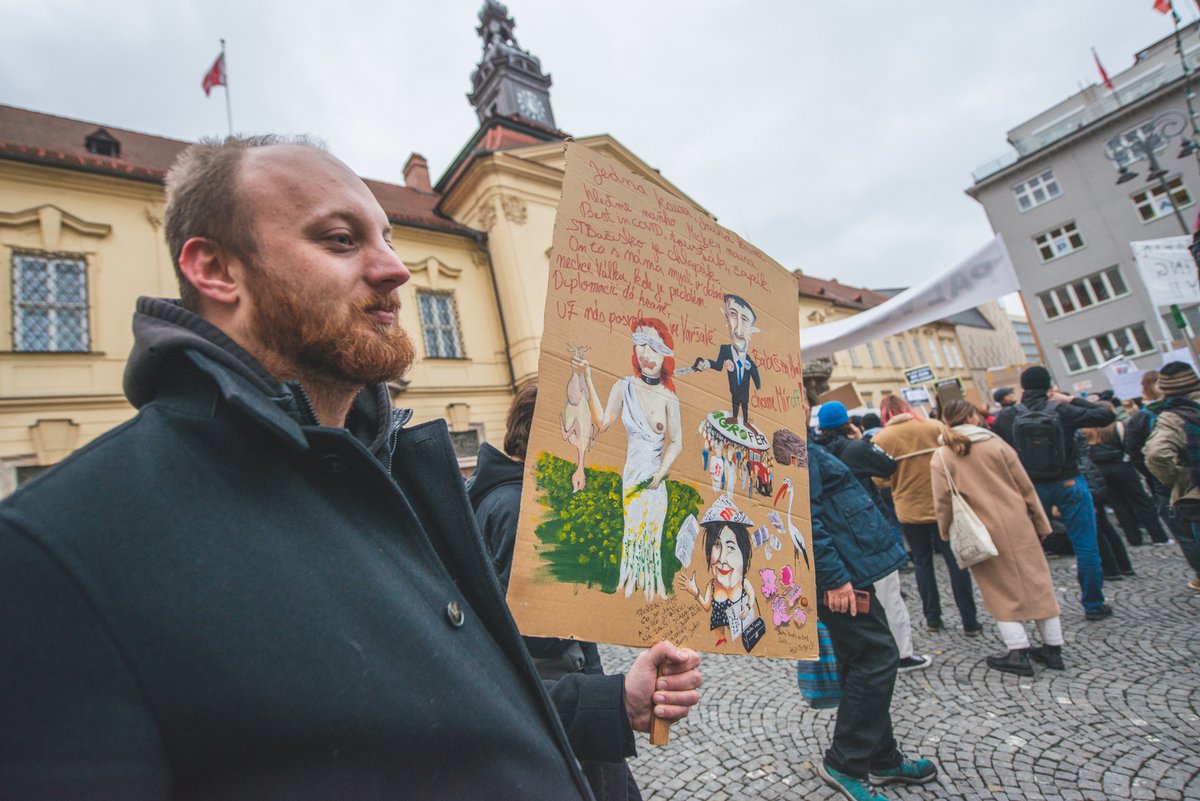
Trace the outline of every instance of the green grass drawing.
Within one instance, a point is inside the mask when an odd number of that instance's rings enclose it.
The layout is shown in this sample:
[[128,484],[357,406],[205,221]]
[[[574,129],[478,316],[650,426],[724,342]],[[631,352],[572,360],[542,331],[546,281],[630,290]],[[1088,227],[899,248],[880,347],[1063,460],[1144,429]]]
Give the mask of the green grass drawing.
[[[545,546],[540,553],[549,578],[561,582],[586,585],[608,593],[614,592],[618,581],[624,523],[620,473],[616,471],[585,467],[586,489],[577,493],[573,492],[571,480],[576,464],[542,451],[535,463],[535,481],[540,493],[538,500],[546,510],[544,521],[536,527],[536,535]],[[676,535],[686,516],[698,514],[702,500],[698,491],[691,486],[667,479],[668,505],[661,547],[664,586],[671,592],[674,575],[681,568],[674,554]]]

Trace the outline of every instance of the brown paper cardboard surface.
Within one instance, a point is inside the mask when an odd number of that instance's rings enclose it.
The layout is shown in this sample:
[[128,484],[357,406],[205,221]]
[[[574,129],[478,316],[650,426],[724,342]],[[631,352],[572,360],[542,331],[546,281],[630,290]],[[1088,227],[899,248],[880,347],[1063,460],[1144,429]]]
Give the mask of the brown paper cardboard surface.
[[666,639],[703,651],[797,658],[817,657],[816,610],[806,469],[776,464],[770,445],[781,427],[804,434],[796,280],[784,268],[689,204],[596,152],[568,143],[563,192],[554,231],[534,422],[531,430],[508,600],[522,633],[642,646]]
[[821,404],[833,401],[841,402],[849,410],[853,410],[857,408],[861,405],[861,400],[852,383],[848,382],[830,390],[819,396],[818,401]]

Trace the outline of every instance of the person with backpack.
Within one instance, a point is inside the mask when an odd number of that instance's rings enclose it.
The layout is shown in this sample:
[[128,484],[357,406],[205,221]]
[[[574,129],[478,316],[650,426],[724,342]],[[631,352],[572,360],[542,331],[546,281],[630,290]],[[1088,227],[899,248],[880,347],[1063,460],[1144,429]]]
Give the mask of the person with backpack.
[[1200,543],[1193,538],[1189,523],[1179,518],[1170,502],[1171,489],[1160,482],[1146,466],[1144,452],[1146,443],[1157,422],[1158,415],[1166,401],[1158,387],[1160,375],[1158,370],[1145,371],[1142,377],[1142,407],[1131,416],[1126,433],[1126,449],[1134,466],[1146,479],[1160,517],[1166,524],[1195,575],[1188,584],[1191,589],[1200,591]]
[[[1179,543],[1194,571],[1198,564],[1189,554],[1200,550],[1200,380],[1190,365],[1180,362],[1170,362],[1161,368],[1158,387],[1165,398],[1144,449],[1145,462],[1148,469],[1170,492],[1170,503],[1177,518],[1189,528],[1189,536],[1181,537]],[[1200,590],[1200,570],[1188,586],[1195,590]]]
[[[1083,429],[1088,454],[1102,475],[1108,490],[1108,503],[1112,508],[1130,546],[1138,546],[1143,543],[1142,528],[1151,540],[1157,543],[1167,543],[1169,539],[1162,526],[1152,500],[1146,491],[1126,451],[1125,444],[1126,426],[1119,419],[1107,426]],[[1098,405],[1117,411],[1109,401],[1099,401]]]
[[1052,507],[1058,508],[1075,552],[1081,593],[1080,598],[1088,621],[1099,621],[1110,617],[1114,610],[1106,603],[1103,588],[1103,574],[1097,543],[1097,522],[1093,502],[1086,480],[1079,472],[1078,449],[1074,435],[1078,429],[1108,425],[1116,419],[1112,412],[1089,402],[1053,390],[1050,372],[1040,364],[1024,369],[1020,378],[1023,392],[1021,402],[1002,411],[997,418],[994,430],[1015,449],[1022,464],[1029,475],[1048,516]]
[[1097,543],[1105,581],[1121,581],[1127,576],[1136,575],[1121,537],[1113,526],[1108,517],[1105,507],[1110,495],[1104,474],[1091,457],[1085,433],[1097,429],[1085,429],[1075,433],[1079,441],[1080,471],[1086,480],[1093,500],[1097,523]]

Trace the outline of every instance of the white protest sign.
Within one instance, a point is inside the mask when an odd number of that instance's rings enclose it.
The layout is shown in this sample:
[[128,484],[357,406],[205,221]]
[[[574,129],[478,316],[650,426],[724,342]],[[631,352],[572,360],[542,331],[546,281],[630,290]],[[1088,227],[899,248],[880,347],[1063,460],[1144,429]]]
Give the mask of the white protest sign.
[[981,250],[952,268],[902,292],[884,303],[848,318],[801,329],[800,334],[802,350],[806,359],[828,356],[838,351],[899,332],[973,308],[1020,289],[1016,274],[1001,237],[997,236]]
[[1185,236],[1177,236],[1153,240],[1130,242],[1140,275],[1153,303],[1157,307],[1176,305],[1188,305],[1200,303],[1200,279],[1198,279],[1196,262],[1188,249],[1190,238]]

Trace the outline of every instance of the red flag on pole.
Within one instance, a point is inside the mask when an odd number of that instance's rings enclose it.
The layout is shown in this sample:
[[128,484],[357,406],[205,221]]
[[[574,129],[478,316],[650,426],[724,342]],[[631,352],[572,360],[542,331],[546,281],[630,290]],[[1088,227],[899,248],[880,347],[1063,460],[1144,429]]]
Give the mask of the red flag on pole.
[[1104,85],[1110,90],[1115,90],[1115,87],[1103,66],[1094,47],[1093,46],[1092,50],[1095,61]]
[[1153,8],[1157,11],[1163,14],[1171,13],[1173,10],[1171,0],[1155,0]]
[[217,86],[226,86],[224,63],[224,54],[222,53],[215,61],[210,69],[205,75],[202,82],[202,88],[204,89],[206,96],[210,96],[211,89]]

